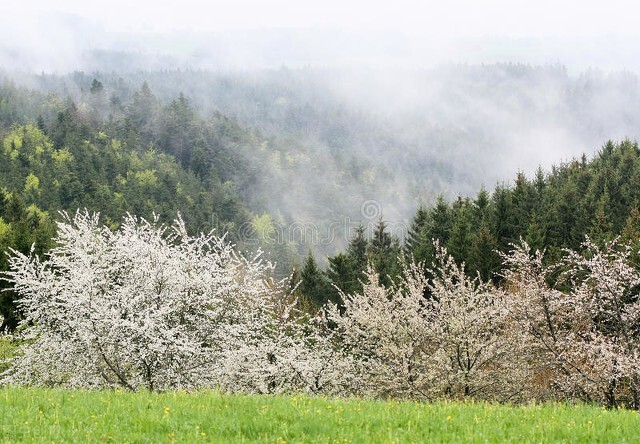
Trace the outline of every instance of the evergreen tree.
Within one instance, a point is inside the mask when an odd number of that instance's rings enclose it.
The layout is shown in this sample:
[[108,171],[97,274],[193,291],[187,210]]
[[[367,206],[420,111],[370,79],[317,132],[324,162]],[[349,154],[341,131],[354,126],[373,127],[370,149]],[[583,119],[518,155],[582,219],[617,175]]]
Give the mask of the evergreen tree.
[[454,221],[450,236],[446,246],[450,254],[459,264],[463,262],[469,265],[470,255],[474,237],[472,223],[472,210],[471,205],[468,199],[459,198],[455,204],[454,213]]
[[445,199],[443,195],[439,195],[437,199],[434,207],[429,213],[429,221],[427,225],[427,237],[431,239],[439,241],[441,245],[445,245],[449,238],[453,223],[453,217],[451,208]]
[[543,223],[538,213],[534,213],[531,218],[530,222],[525,235],[523,237],[528,244],[532,249],[534,251],[538,250],[542,251],[546,247],[545,233]]
[[478,232],[474,238],[470,253],[468,265],[469,272],[477,272],[484,282],[496,278],[495,273],[499,270],[501,263],[501,259],[497,252],[498,246],[497,241],[486,224],[482,224]]
[[311,251],[309,251],[300,275],[301,281],[299,289],[302,294],[318,306],[321,306],[326,303],[329,297],[329,293],[328,284],[325,276],[319,268]]
[[511,193],[507,187],[503,185],[497,185],[492,196],[494,210],[492,223],[494,233],[501,251],[507,251],[509,244],[516,241],[516,230],[513,222]]
[[329,289],[328,296],[329,301],[342,307],[342,298],[340,292],[347,294],[353,294],[361,288],[360,281],[361,277],[356,275],[354,271],[354,263],[351,257],[344,253],[328,258],[329,266],[326,273],[331,285]]
[[613,239],[614,235],[613,236],[614,231],[613,226],[607,213],[610,203],[608,192],[605,192],[600,199],[593,219],[592,225],[588,233],[589,237],[593,243],[602,248]]
[[421,206],[414,216],[404,241],[404,255],[407,260],[413,260],[416,262],[425,262],[429,261],[427,265],[433,260],[433,242],[428,236],[428,231],[429,213],[427,209]]
[[379,274],[381,283],[386,286],[390,286],[394,277],[400,272],[398,260],[400,253],[400,248],[398,239],[391,235],[387,230],[387,225],[381,216],[374,231],[369,248],[369,256],[375,271]]
[[365,272],[367,265],[367,254],[368,242],[365,235],[365,228],[363,225],[359,225],[356,229],[355,236],[351,239],[347,248],[347,252],[354,264],[354,271],[356,275],[361,275]]
[[511,216],[514,234],[518,237],[525,233],[529,225],[530,215],[534,208],[535,202],[535,190],[522,172],[519,172],[516,177],[515,186],[511,192]]
[[636,207],[631,211],[621,234],[621,239],[623,243],[631,246],[631,252],[630,259],[635,267],[640,268],[640,212]]
[[490,196],[483,186],[475,199],[473,203],[473,220],[472,222],[474,227],[479,227],[484,224],[488,224],[489,222],[491,208],[490,207]]

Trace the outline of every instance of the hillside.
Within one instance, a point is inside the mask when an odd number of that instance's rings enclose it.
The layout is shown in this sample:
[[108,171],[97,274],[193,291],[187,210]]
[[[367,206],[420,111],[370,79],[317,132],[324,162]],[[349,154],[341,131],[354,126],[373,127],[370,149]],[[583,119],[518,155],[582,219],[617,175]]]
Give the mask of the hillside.
[[[254,72],[164,71],[24,76],[19,85],[6,79],[0,89],[0,133],[3,145],[0,185],[4,191],[3,244],[25,251],[35,240],[40,252],[48,249],[58,211],[86,208],[100,212],[106,222],[115,228],[125,212],[169,221],[179,212],[193,231],[216,229],[242,249],[264,248],[266,257],[277,262],[279,277],[308,265],[304,277],[319,282],[301,288],[314,300],[337,299],[333,284],[346,291],[356,290],[368,257],[374,257],[382,276],[397,274],[399,254],[429,263],[433,260],[432,239],[437,239],[472,271],[493,279],[499,264],[497,253],[522,237],[536,248],[547,247],[555,258],[562,248],[577,248],[586,234],[603,241],[625,231],[628,238],[633,233],[638,155],[634,142],[607,143],[591,161],[586,155],[562,162],[562,156],[594,151],[594,141],[607,134],[638,134],[640,123],[630,111],[636,92],[637,77],[627,72],[606,76],[591,71],[572,78],[561,66],[488,65],[401,72],[395,81],[415,86],[416,95],[395,96],[385,72],[373,70],[365,77],[355,70],[285,69]],[[519,137],[547,127],[553,144]],[[538,161],[549,165],[546,170],[527,163],[534,142]],[[517,158],[523,169],[509,182],[515,168],[509,158]],[[500,179],[491,193],[481,184]],[[353,238],[360,223],[364,228],[360,240]],[[380,246],[356,247],[364,242],[374,243],[377,236]],[[503,135],[497,128],[511,128]]]
[[[145,81],[160,104],[167,105],[182,94],[194,112],[206,120],[218,114],[230,117],[253,132],[258,131],[256,143],[238,142],[237,153],[257,173],[244,189],[259,213],[266,211],[280,223],[313,223],[324,234],[332,222],[368,222],[360,212],[363,201],[378,200],[385,219],[394,222],[408,221],[418,205],[433,205],[440,193],[448,200],[477,193],[481,186],[491,190],[497,183],[509,184],[516,170],[531,176],[539,166],[548,171],[553,165],[586,154],[589,158],[607,139],[620,140],[640,134],[640,121],[634,107],[640,97],[637,75],[627,71],[605,73],[594,69],[570,73],[565,66],[502,63],[479,65],[454,64],[428,68],[311,67],[249,70],[204,69],[97,72],[77,72],[67,75],[32,75],[20,77],[20,84],[47,93],[69,96],[77,103],[87,103],[94,78],[103,85],[103,100],[127,105]],[[335,253],[335,248],[313,246],[321,255]],[[342,232],[336,242],[338,248],[347,245]],[[117,107],[111,111],[103,109],[102,116],[116,113]],[[261,156],[257,146],[266,150]]]

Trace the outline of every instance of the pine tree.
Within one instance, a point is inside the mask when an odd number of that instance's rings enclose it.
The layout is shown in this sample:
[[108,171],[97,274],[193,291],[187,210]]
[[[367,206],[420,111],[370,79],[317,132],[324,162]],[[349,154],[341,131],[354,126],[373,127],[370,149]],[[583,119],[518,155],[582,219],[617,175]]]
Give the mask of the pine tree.
[[311,251],[309,251],[300,275],[301,281],[299,289],[303,296],[309,299],[318,306],[321,306],[327,302],[329,295],[328,284],[324,275],[318,267],[314,257]]
[[372,237],[369,249],[369,256],[375,271],[379,274],[381,283],[386,286],[390,286],[394,277],[399,273],[400,269],[398,262],[398,258],[400,254],[400,248],[398,239],[391,235],[387,230],[387,223],[380,217]]
[[497,252],[498,245],[496,240],[486,224],[482,224],[473,241],[470,253],[469,262],[469,271],[478,273],[483,281],[488,281],[496,278],[495,273],[499,270],[501,263],[500,257]]
[[417,211],[408,230],[404,243],[404,256],[408,261],[423,262],[432,261],[434,252],[432,240],[428,236],[428,229],[427,225],[429,220],[429,213],[422,205]]

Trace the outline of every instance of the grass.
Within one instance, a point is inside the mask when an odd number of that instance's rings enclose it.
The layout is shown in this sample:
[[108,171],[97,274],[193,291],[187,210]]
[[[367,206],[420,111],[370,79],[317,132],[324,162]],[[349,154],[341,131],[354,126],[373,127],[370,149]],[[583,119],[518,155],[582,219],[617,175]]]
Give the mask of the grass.
[[206,442],[323,443],[498,442],[604,442],[609,443],[640,442],[640,415],[632,411],[611,411],[596,407],[559,404],[533,405],[518,407],[481,403],[438,402],[425,404],[410,402],[390,402],[317,398],[305,396],[253,396],[225,395],[213,392],[138,393],[5,387],[0,389],[0,442]]

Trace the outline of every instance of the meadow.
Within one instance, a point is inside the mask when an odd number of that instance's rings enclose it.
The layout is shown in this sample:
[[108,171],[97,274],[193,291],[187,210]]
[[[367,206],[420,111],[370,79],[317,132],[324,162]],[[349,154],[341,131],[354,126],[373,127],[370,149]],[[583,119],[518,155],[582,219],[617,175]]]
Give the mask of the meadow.
[[152,393],[148,392],[94,391],[5,387],[0,389],[0,442],[174,442],[355,443],[467,442],[475,443],[510,442],[593,442],[620,443],[640,441],[640,414],[629,410],[608,410],[594,406],[556,403],[513,406],[483,403],[441,401],[430,403],[403,401],[377,401],[357,399],[337,399],[299,395],[282,396],[264,395],[228,395],[210,391]]

